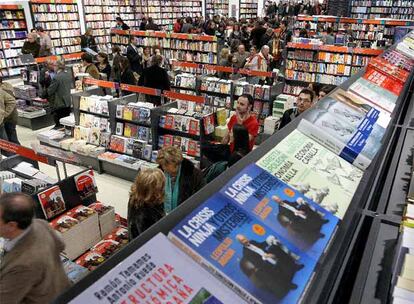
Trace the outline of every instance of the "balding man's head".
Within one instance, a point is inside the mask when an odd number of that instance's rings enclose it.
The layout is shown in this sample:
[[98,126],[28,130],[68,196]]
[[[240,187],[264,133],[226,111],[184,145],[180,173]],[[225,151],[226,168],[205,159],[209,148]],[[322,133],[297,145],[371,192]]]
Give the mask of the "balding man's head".
[[8,238],[12,238],[18,232],[27,228],[31,225],[34,214],[34,204],[33,199],[29,196],[25,194],[21,193],[5,193],[0,196],[0,237]]
[[34,42],[35,42],[37,38],[37,34],[35,33],[29,33],[27,36],[28,41],[33,43]]

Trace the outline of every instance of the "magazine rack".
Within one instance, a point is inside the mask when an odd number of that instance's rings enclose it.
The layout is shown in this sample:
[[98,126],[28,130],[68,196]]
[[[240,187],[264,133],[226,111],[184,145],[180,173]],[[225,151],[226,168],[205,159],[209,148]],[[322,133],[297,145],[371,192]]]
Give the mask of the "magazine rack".
[[[393,246],[397,241],[399,224],[402,210],[398,204],[403,203],[404,185],[408,168],[407,160],[412,158],[412,148],[414,144],[414,114],[412,98],[414,71],[409,77],[397,101],[394,114],[384,136],[382,147],[364,174],[347,211],[335,235],[329,248],[321,258],[315,270],[315,274],[303,299],[305,303],[360,303],[372,303],[376,301],[386,302],[392,277],[391,270],[394,252]],[[246,166],[257,161],[295,129],[302,118],[299,116],[284,128],[275,134],[263,144],[210,183],[167,216],[130,243],[127,247],[111,258],[104,264],[65,293],[56,299],[55,303],[67,303],[95,282],[159,232],[166,234],[188,214],[217,191]],[[363,71],[352,77],[339,87],[346,89],[357,79],[362,76]]]

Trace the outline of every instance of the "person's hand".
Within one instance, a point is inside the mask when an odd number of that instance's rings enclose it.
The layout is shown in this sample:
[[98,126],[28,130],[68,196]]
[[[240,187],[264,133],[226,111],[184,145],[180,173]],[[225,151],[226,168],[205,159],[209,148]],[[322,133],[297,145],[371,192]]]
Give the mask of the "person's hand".
[[275,259],[275,255],[274,254],[266,253],[265,252],[264,257],[267,258]]

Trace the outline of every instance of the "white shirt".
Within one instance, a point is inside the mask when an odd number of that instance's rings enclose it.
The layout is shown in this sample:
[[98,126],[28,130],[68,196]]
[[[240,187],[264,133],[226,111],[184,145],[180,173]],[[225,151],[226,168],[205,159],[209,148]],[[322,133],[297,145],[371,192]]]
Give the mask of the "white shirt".
[[251,244],[247,245],[249,246],[245,246],[249,249],[254,252],[258,254],[262,257],[262,259],[272,264],[272,265],[276,265],[276,261],[274,259],[269,257],[265,257],[266,252],[259,248]]
[[6,252],[10,252],[24,236],[26,236],[30,230],[30,225],[29,228],[25,229],[20,235],[13,239],[9,240],[10,239],[5,239],[4,246],[4,251]]

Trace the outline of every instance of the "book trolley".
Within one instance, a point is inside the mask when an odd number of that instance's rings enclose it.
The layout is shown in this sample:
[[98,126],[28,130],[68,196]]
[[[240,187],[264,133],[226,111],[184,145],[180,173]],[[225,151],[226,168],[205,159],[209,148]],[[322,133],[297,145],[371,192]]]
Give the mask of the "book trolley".
[[1,21],[0,26],[0,76],[5,77],[12,77],[20,74],[20,67],[24,66],[19,57],[19,51],[23,45],[27,35],[28,31],[26,18],[23,7],[20,5],[0,5],[0,17]]
[[[395,265],[395,245],[398,241],[400,224],[407,190],[407,177],[412,173],[412,151],[414,136],[414,110],[413,101],[414,75],[412,69],[398,96],[390,123],[386,129],[379,151],[365,171],[353,196],[350,204],[330,242],[328,250],[324,251],[319,259],[313,275],[299,300],[308,303],[335,303],[342,302],[359,303],[388,302],[390,298],[392,271]],[[231,180],[249,165],[256,162],[294,131],[305,117],[301,115],[266,141],[259,147],[202,189],[183,204],[132,242],[124,249],[112,257],[104,264],[65,293],[56,299],[55,303],[65,303],[74,299],[85,292],[93,292],[93,284],[105,276],[109,276],[112,269],[131,255],[160,232],[167,235],[185,218],[209,199]],[[339,86],[331,95],[340,89],[346,90],[360,79],[365,71],[361,71]]]

